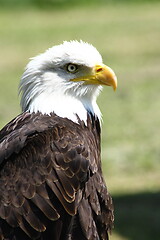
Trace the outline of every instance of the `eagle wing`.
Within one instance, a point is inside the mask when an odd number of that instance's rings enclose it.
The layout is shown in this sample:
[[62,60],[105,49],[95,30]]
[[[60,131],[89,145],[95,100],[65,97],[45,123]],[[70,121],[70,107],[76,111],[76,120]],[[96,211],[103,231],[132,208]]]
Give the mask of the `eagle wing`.
[[23,113],[4,127],[0,133],[0,166],[1,170],[0,175],[0,231],[1,239],[17,240],[38,239],[91,239],[108,239],[108,230],[112,227],[113,221],[113,211],[112,200],[107,190],[101,173],[100,160],[99,136],[96,125],[93,120],[88,117],[88,122],[87,126],[82,122],[76,123],[64,118],[63,119],[53,114],[51,116],[38,114]]

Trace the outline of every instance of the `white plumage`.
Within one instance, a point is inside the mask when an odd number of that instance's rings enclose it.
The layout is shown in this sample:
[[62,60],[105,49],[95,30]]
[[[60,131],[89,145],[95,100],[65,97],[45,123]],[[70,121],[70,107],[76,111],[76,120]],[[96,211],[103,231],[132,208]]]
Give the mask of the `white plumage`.
[[[86,121],[88,111],[98,116],[99,120],[101,118],[101,114],[96,102],[97,97],[102,87],[101,85],[86,83],[83,78],[85,76],[90,76],[94,75],[94,67],[97,65],[102,65],[102,58],[96,48],[89,44],[82,41],[74,41],[66,42],[66,40],[63,44],[50,48],[45,52],[33,58],[27,66],[20,83],[20,91],[22,94],[21,105],[23,111],[37,112],[38,111],[48,114],[54,112],[61,117],[66,117],[76,122],[77,120],[76,113],[80,119]],[[70,72],[67,70],[68,64],[74,64],[77,68],[76,72]],[[72,79],[76,79],[77,77],[80,81],[72,81]]]

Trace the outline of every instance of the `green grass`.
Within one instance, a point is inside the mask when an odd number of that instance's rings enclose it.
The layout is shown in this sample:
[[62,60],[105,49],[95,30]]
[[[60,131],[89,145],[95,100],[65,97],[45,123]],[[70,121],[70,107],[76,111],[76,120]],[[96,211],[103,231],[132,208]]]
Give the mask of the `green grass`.
[[124,0],[124,4],[111,4],[107,5],[101,4],[63,9],[47,10],[29,8],[14,10],[0,9],[0,49],[1,53],[0,62],[0,125],[1,127],[17,115],[20,111],[18,93],[17,89],[20,77],[29,58],[56,44],[60,43],[64,40],[79,39],[92,43],[102,54],[105,63],[113,68],[118,77],[118,89],[114,93],[111,88],[105,88],[98,100],[101,109],[103,114],[102,149],[103,165],[104,173],[109,189],[113,196],[116,210],[115,213],[116,217],[115,228],[110,240],[147,240],[152,239],[156,240],[160,239],[160,235],[158,228],[160,209],[156,201],[159,201],[160,177],[160,149],[159,145],[160,141],[159,125],[160,119],[160,83],[159,79],[160,71],[159,60],[160,46],[159,42],[160,36],[160,3],[133,3],[127,4]]

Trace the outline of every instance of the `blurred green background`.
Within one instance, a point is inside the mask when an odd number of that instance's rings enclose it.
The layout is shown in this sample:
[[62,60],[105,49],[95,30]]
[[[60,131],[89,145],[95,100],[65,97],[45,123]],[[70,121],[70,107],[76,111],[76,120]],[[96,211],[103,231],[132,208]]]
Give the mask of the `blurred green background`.
[[115,208],[115,227],[110,238],[112,240],[160,240],[160,130],[160,53],[160,1],[124,1],[112,0],[108,1],[102,0],[83,0],[79,1],[73,0],[27,0],[0,0],[0,128],[20,113],[18,93],[19,80],[27,63],[29,58],[34,56],[52,46],[61,43],[65,40],[76,39],[81,39],[93,44],[101,53],[106,64],[112,67],[118,76],[118,90],[114,93],[111,88],[105,88],[98,100],[103,115],[102,146],[102,156],[104,173],[109,190],[113,197]]

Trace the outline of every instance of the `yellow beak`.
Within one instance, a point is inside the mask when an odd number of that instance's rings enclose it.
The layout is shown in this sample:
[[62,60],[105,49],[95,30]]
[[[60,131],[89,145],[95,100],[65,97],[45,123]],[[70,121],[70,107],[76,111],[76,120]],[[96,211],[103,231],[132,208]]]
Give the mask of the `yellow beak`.
[[115,74],[111,68],[103,64],[101,65],[95,65],[95,67],[93,69],[93,74],[80,77],[72,79],[70,80],[75,82],[80,81],[84,81],[85,84],[90,84],[103,85],[112,86],[115,91],[117,87],[117,78]]

